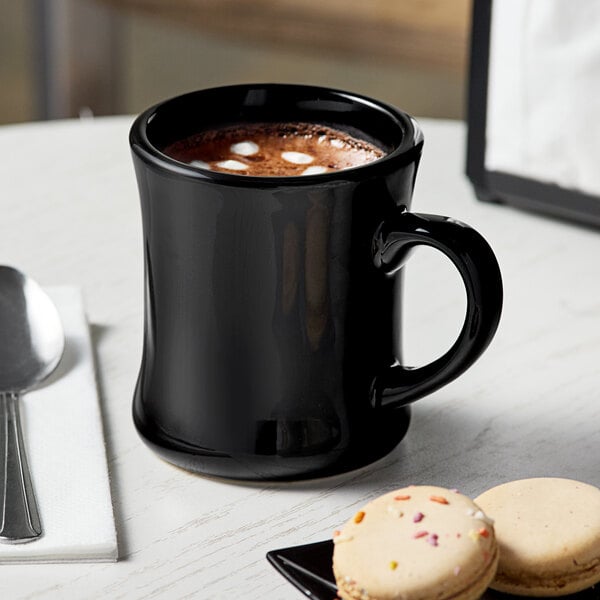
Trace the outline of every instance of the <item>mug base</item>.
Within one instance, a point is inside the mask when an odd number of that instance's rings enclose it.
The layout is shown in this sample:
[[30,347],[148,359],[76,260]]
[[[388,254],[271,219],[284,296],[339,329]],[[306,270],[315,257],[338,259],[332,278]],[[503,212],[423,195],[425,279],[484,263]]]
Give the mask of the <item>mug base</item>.
[[265,482],[299,481],[340,475],[366,466],[386,456],[398,445],[407,432],[410,420],[410,407],[402,407],[386,412],[381,419],[377,419],[377,426],[365,427],[352,446],[332,450],[326,453],[307,456],[281,456],[276,454],[266,455],[239,453],[226,453],[182,443],[171,438],[158,429],[150,428],[134,416],[134,422],[137,430],[144,443],[162,459],[185,470],[201,475],[234,481]]

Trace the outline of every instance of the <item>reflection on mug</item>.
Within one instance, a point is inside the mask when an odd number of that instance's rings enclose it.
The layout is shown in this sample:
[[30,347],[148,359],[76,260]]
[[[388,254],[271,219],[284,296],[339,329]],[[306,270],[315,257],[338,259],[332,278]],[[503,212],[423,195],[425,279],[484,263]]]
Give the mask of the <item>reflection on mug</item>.
[[328,297],[328,251],[330,227],[330,211],[321,198],[312,197],[310,206],[307,211],[306,224],[305,263],[306,330],[309,343],[312,350],[317,350],[326,327],[329,316]]
[[289,315],[296,301],[298,286],[299,264],[299,235],[297,226],[294,222],[290,222],[285,225],[283,236],[282,267],[282,310],[284,315]]

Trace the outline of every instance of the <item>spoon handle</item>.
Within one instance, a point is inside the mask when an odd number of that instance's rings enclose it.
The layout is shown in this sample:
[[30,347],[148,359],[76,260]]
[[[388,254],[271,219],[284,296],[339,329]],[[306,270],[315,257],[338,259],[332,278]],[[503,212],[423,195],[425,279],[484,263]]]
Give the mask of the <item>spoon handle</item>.
[[19,407],[20,393],[4,392],[0,394],[0,542],[9,543],[19,543],[33,541],[42,534],[42,528],[26,456],[19,416]]

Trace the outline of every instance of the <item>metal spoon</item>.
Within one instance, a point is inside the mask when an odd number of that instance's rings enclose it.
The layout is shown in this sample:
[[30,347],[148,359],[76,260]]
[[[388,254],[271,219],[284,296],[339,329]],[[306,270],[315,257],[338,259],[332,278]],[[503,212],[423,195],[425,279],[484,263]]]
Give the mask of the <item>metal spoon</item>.
[[17,543],[32,541],[42,535],[42,528],[26,456],[19,416],[19,401],[21,394],[37,385],[55,369],[62,355],[64,347],[64,336],[60,318],[55,306],[39,285],[14,268],[0,265],[0,542]]

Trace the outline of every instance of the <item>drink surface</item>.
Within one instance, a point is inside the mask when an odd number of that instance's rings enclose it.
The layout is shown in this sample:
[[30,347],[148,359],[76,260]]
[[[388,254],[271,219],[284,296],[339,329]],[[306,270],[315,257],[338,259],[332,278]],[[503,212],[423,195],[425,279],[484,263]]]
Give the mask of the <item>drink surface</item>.
[[205,131],[175,142],[164,148],[163,152],[175,160],[195,166],[225,173],[250,176],[285,176],[314,175],[356,167],[384,157],[385,152],[370,142],[352,136],[347,133],[324,125],[308,123],[261,123],[257,124],[247,124]]

